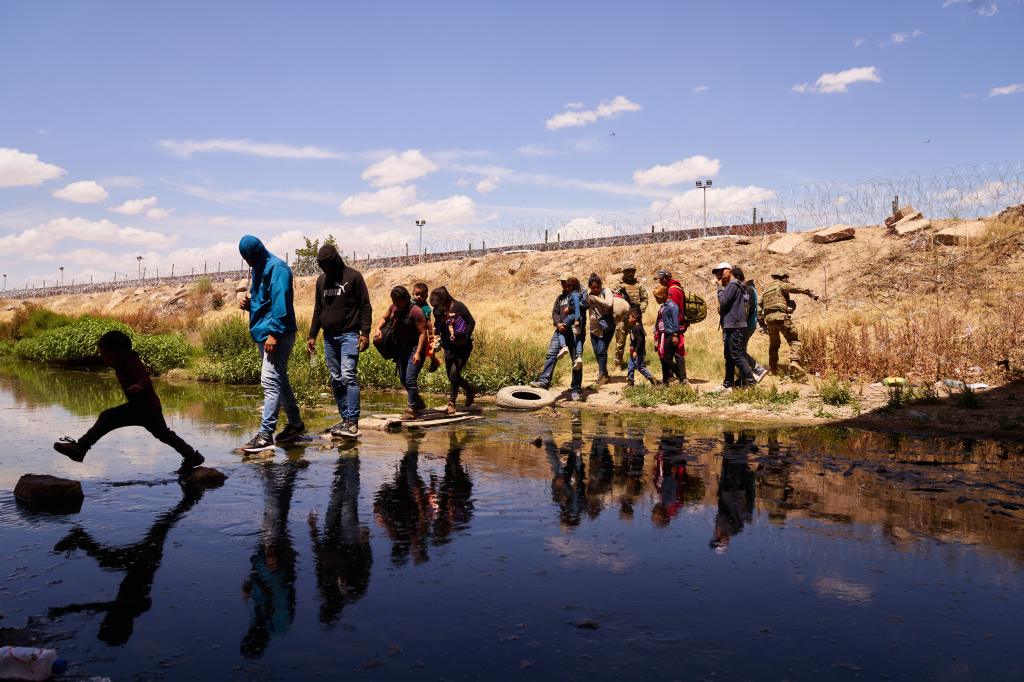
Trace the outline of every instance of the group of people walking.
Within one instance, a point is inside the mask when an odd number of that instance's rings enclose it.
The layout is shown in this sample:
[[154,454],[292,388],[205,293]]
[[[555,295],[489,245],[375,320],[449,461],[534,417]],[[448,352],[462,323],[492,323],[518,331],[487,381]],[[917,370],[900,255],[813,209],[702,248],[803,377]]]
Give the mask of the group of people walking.
[[[463,375],[473,349],[474,319],[468,307],[440,286],[430,290],[425,282],[391,289],[391,304],[374,326],[370,296],[361,273],[346,264],[334,244],[325,244],[316,255],[322,274],[317,278],[312,319],[306,341],[307,351],[313,354],[319,334],[340,419],[330,430],[332,437],[359,438],[360,390],[357,374],[358,356],[373,343],[383,356],[393,361],[407,397],[406,420],[418,417],[426,405],[419,392],[418,376],[425,364],[432,371],[439,367],[438,352],[443,350],[449,389],[446,413],[455,415],[460,390],[467,408],[473,405],[477,390]],[[551,309],[553,330],[542,373],[531,385],[549,389],[558,359],[567,355],[572,363],[570,394],[573,401],[582,400],[583,350],[587,336],[591,339],[598,369],[597,386],[609,382],[609,355],[614,345],[614,364],[627,370],[627,384],[633,385],[637,372],[652,384],[687,383],[685,337],[689,325],[703,320],[707,309],[701,296],[686,294],[669,269],[658,270],[653,297],[659,306],[652,333],[663,376],[657,380],[648,367],[643,317],[648,305],[648,292],[636,277],[636,265],[624,262],[620,276],[607,287],[599,274],[591,273],[584,286],[570,273],[560,275],[560,290]],[[307,431],[288,377],[288,364],[297,336],[292,268],[270,252],[258,238],[247,234],[239,241],[239,252],[252,270],[248,289],[238,306],[249,313],[249,332],[259,349],[264,400],[259,432],[239,449],[250,453],[294,441]],[[795,307],[790,295],[798,293],[817,299],[815,292],[789,283],[787,273],[777,270],[761,295],[740,268],[723,261],[712,270],[718,282],[719,321],[723,334],[725,376],[720,391],[757,383],[767,372],[778,372],[778,350],[784,337],[790,346],[790,367],[799,370],[799,339],[790,317]],[[128,402],[103,412],[94,426],[79,440],[63,437],[53,448],[80,463],[91,446],[110,430],[139,424],[183,455],[182,471],[201,465],[204,457],[168,428],[148,374],[125,333],[111,331],[98,342],[103,362],[114,368]],[[769,335],[769,366],[766,371],[749,354],[746,346],[759,324]],[[284,408],[286,426],[277,433],[279,413]]]
[[[652,293],[659,307],[652,331],[655,348],[661,365],[661,380],[652,375],[646,360],[646,333],[642,320],[648,306],[648,291],[637,279],[635,263],[627,262],[621,266],[621,275],[607,287],[598,274],[592,272],[583,288],[579,279],[568,272],[559,276],[561,290],[555,298],[551,313],[553,330],[542,373],[531,385],[537,388],[549,389],[558,360],[568,354],[572,364],[570,395],[573,402],[582,400],[582,356],[585,339],[590,337],[598,369],[597,386],[609,382],[608,355],[613,339],[615,344],[614,364],[626,370],[626,384],[633,386],[637,372],[652,384],[687,383],[685,334],[690,324],[704,320],[707,306],[699,295],[687,296],[681,284],[667,268],[656,271],[658,285]],[[782,336],[790,345],[790,371],[800,372],[799,361],[800,343],[790,316],[795,307],[790,295],[799,293],[818,298],[812,291],[790,284],[784,271],[773,272],[771,282],[759,298],[754,281],[746,279],[742,269],[724,261],[711,270],[718,283],[719,322],[722,330],[725,376],[718,392],[755,384],[770,372],[778,373],[778,354]],[[759,325],[769,336],[769,369],[764,368],[749,355],[748,343]]]

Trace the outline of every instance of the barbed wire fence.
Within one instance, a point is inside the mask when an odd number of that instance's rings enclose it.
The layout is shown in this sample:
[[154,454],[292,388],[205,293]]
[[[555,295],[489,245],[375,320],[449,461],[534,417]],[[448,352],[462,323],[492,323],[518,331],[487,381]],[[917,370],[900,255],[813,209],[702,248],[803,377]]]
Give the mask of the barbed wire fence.
[[[975,219],[991,215],[1007,207],[1024,204],[1024,161],[957,166],[928,175],[910,174],[852,182],[817,182],[770,188],[715,188],[707,190],[707,210],[702,190],[691,190],[645,211],[608,213],[569,220],[555,217],[510,220],[486,229],[449,228],[425,241],[422,255],[410,250],[410,244],[384,240],[362,253],[345,253],[346,260],[364,269],[387,268],[419,263],[454,260],[491,254],[638,245],[731,235],[759,236],[788,231],[802,231],[837,224],[853,226],[877,225],[892,213],[894,201],[901,206],[911,205],[929,218]],[[92,293],[147,286],[187,286],[204,277],[213,283],[247,279],[247,268],[223,270],[157,277],[142,272],[136,277],[123,273],[111,281],[7,289],[5,277],[2,298],[31,298],[80,293]],[[316,274],[315,262],[293,263],[297,275]],[[173,271],[174,265],[168,263],[165,272]]]

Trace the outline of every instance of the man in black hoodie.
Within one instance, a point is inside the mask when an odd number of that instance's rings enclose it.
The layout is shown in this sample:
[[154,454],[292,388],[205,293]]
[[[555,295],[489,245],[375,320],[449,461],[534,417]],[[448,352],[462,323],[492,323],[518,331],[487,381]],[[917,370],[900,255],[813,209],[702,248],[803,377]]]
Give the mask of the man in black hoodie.
[[341,421],[331,428],[331,436],[353,438],[359,437],[360,393],[356,370],[359,353],[368,348],[372,314],[372,309],[367,289],[361,273],[346,265],[334,244],[324,244],[317,253],[317,262],[323,272],[316,281],[316,298],[307,344],[308,352],[313,353],[317,336],[322,328],[324,335],[324,352]]

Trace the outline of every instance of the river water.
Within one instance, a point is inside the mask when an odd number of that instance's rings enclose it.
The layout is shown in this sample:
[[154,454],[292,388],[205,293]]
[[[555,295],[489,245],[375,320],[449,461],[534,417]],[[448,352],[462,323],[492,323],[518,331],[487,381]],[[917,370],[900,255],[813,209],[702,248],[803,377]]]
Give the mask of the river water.
[[[170,425],[230,478],[221,489],[183,490],[172,475],[178,456],[140,429],[125,429],[102,440],[79,465],[51,451],[58,435],[81,436],[100,409],[120,402],[112,375],[8,365],[0,370],[0,411],[9,436],[0,469],[0,643],[46,642],[72,661],[68,678],[304,680],[358,673],[378,678],[667,679],[861,678],[1024,679],[1019,640],[1024,614],[1024,456],[1019,447],[984,441],[924,440],[835,429],[748,430],[641,415],[562,410],[554,417],[485,410],[486,420],[415,434],[366,433],[356,446],[323,449],[313,446],[280,451],[270,460],[244,462],[230,449],[253,434],[260,400],[257,389],[158,383]],[[78,514],[50,515],[27,511],[12,500],[13,484],[26,471],[81,479],[87,499]],[[363,413],[395,408],[386,396],[369,396]],[[322,428],[333,420],[326,414],[307,423]]]

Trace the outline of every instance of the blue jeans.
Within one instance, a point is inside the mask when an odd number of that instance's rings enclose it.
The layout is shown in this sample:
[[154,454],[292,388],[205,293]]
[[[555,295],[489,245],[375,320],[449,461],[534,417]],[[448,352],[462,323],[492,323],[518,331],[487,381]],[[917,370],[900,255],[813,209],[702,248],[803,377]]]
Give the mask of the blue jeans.
[[330,376],[333,393],[341,419],[355,423],[359,421],[360,414],[360,388],[357,378],[357,365],[359,357],[359,332],[349,332],[336,336],[324,336],[324,354]]
[[[580,353],[577,349],[582,347],[583,334],[581,334],[578,345],[576,338],[568,326],[565,332],[560,332],[556,329],[552,335],[547,352],[544,368],[537,380],[550,387],[554,369],[558,360],[558,352],[563,347],[568,347],[570,357],[573,363]],[[573,369],[570,389],[574,392],[580,392],[582,388],[582,370]]]
[[647,367],[644,357],[638,357],[636,358],[630,357],[627,367],[627,381],[631,383],[634,381],[635,373],[637,371],[649,381],[654,384],[654,377]]
[[594,351],[598,366],[598,376],[608,376],[607,364],[609,348],[614,337],[615,331],[614,326],[610,325],[602,335],[591,334]]
[[416,348],[412,347],[405,349],[399,349],[395,362],[398,376],[407,393],[407,402],[409,407],[412,408],[420,402],[420,398],[418,384],[418,376],[422,368],[423,363],[417,365],[413,363],[413,357],[415,356]]
[[263,342],[258,345],[262,363],[261,374],[261,384],[264,395],[264,400],[260,434],[268,436],[272,436],[276,430],[279,410],[283,406],[289,424],[297,425],[302,422],[300,412],[290,384],[287,372],[288,362],[295,342],[296,332],[290,332],[277,337],[277,345],[274,353],[265,353]]

